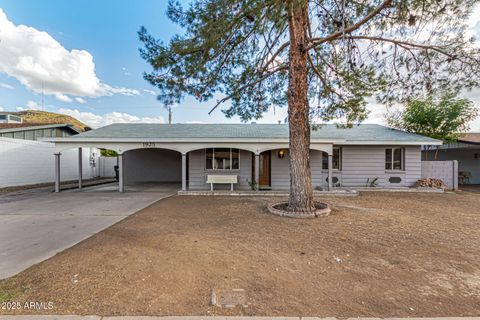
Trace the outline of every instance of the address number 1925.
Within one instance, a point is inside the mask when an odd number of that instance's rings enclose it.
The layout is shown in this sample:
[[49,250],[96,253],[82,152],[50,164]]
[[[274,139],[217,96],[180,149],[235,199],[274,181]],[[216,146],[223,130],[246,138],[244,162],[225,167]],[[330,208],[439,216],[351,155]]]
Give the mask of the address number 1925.
[[155,147],[155,143],[153,142],[143,142],[143,147],[146,148],[151,148]]

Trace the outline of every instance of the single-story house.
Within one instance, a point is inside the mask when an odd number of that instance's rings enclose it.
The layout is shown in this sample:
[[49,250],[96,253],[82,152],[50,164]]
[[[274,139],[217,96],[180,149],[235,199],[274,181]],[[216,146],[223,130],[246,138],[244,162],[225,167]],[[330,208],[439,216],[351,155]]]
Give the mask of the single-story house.
[[23,118],[20,116],[6,112],[0,112],[0,124],[9,123],[23,123]]
[[[60,180],[60,165],[61,153],[65,150],[75,148],[97,148],[113,150],[118,153],[119,179],[119,191],[123,192],[125,184],[133,182],[181,182],[182,190],[195,190],[208,189],[212,186],[206,181],[217,176],[235,176],[235,189],[250,189],[253,181],[257,182],[260,188],[278,190],[289,188],[289,132],[288,125],[282,124],[113,124],[101,128],[69,137],[62,137],[46,139],[55,143],[55,157],[57,184]],[[311,131],[310,161],[313,187],[317,189],[331,189],[335,187],[364,187],[370,184],[380,187],[410,187],[421,177],[421,145],[441,145],[441,141],[373,124],[363,124],[347,129],[339,128],[334,125],[325,125]],[[215,185],[215,188],[230,188],[230,185]]]
[[78,134],[80,131],[71,125],[67,124],[52,124],[30,123],[13,123],[0,123],[0,137],[27,140],[31,140],[35,141],[45,137],[67,137]]
[[[447,143],[438,147],[438,161],[454,160],[458,160],[458,176],[460,184],[480,184],[480,133],[466,133],[459,137],[456,142]],[[437,151],[433,147],[433,150],[424,150],[423,152],[425,157],[430,160],[433,160]]]

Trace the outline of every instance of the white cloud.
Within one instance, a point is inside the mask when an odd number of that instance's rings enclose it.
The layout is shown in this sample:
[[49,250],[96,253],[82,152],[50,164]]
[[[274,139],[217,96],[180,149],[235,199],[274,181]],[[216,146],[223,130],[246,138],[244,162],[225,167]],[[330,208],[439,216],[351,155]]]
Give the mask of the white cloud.
[[108,94],[105,95],[120,94],[128,96],[135,96],[140,95],[140,92],[136,89],[125,88],[117,87],[112,87],[108,85],[104,85],[102,86],[108,90]]
[[81,104],[85,104],[86,102],[86,100],[82,98],[78,97],[76,97],[75,100],[76,101]]
[[125,76],[130,76],[131,74],[132,73],[128,72],[126,67],[122,67],[122,70]]
[[154,95],[156,96],[157,94],[155,91],[147,89],[143,89],[142,91],[149,94]]
[[8,84],[4,83],[1,83],[0,81],[0,87],[3,88],[13,90],[14,88],[14,87]]
[[163,123],[165,122],[163,117],[140,117],[129,114],[128,113],[112,112],[101,115],[95,114],[91,112],[83,112],[76,109],[69,109],[61,108],[56,112],[63,114],[69,115],[76,118],[81,121],[94,128],[100,127],[114,123]]
[[16,107],[16,111],[35,110],[40,110],[42,109],[40,105],[37,102],[30,100],[26,103],[26,107]]
[[369,112],[368,119],[364,122],[368,123],[372,123],[376,124],[385,125],[385,118],[387,111],[387,107],[383,104],[379,103],[372,97],[368,98],[367,99],[367,109],[370,113]]
[[262,114],[262,118],[256,120],[252,120],[252,122],[255,122],[260,124],[263,123],[278,123],[279,121],[283,124],[284,123],[284,119],[286,119],[288,114],[288,109],[285,105],[285,107],[275,107],[275,109],[272,105],[269,110],[266,112]]
[[16,78],[29,89],[38,93],[43,92],[48,95],[52,95],[62,101],[72,100],[67,95],[82,97],[92,97],[107,96],[115,94],[130,95],[140,95],[138,90],[120,87],[114,87],[104,83],[96,76],[94,58],[88,51],[73,49],[69,51],[47,33],[24,25],[15,25],[9,20],[4,12],[0,8],[0,38],[2,46],[2,53],[0,57],[0,72]]
[[0,111],[4,111],[4,108],[0,106]]
[[65,102],[69,103],[73,101],[71,98],[64,94],[58,93],[56,93],[55,96],[59,101]]
[[37,102],[30,100],[26,103],[26,107],[16,107],[16,111],[35,110],[41,110],[41,108],[38,104]]

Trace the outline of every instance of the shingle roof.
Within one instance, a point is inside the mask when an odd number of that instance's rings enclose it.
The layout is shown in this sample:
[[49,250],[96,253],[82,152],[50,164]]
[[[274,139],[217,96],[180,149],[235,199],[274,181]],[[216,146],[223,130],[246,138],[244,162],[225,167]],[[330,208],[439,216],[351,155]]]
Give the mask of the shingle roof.
[[459,142],[476,144],[480,144],[480,133],[466,133],[457,139]]
[[[284,124],[113,124],[71,137],[71,139],[120,139],[124,138],[129,139],[205,139],[226,139],[230,138],[235,139],[288,139],[289,135],[288,125]],[[352,142],[381,141],[395,141],[435,143],[440,141],[415,134],[405,132],[374,124],[361,124],[348,129],[338,128],[336,125],[322,125],[321,128],[311,131],[311,139],[327,140],[330,139],[334,140],[338,139]]]

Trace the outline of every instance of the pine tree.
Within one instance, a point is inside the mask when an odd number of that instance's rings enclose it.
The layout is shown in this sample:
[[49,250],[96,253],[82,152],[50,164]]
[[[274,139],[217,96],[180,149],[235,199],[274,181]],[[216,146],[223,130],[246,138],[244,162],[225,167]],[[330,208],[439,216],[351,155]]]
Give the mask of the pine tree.
[[170,0],[167,16],[185,30],[166,43],[155,38],[142,27],[138,34],[144,46],[141,50],[142,57],[152,65],[153,71],[146,73],[144,78],[159,89],[159,100],[168,105],[179,103],[188,94],[202,101],[221,96],[210,112],[222,105],[226,117],[238,116],[244,121],[260,118],[271,105],[288,106],[288,119],[290,134],[290,189],[289,208],[296,211],[311,212],[313,208],[313,194],[310,171],[309,150],[311,123],[339,119],[347,127],[367,118],[366,97],[374,96],[383,103],[401,102],[420,92],[442,90],[458,91],[478,86],[479,51],[474,45],[474,39],[467,38],[467,19],[477,1],[469,0],[356,0],[194,0],[185,8],[177,1]]

